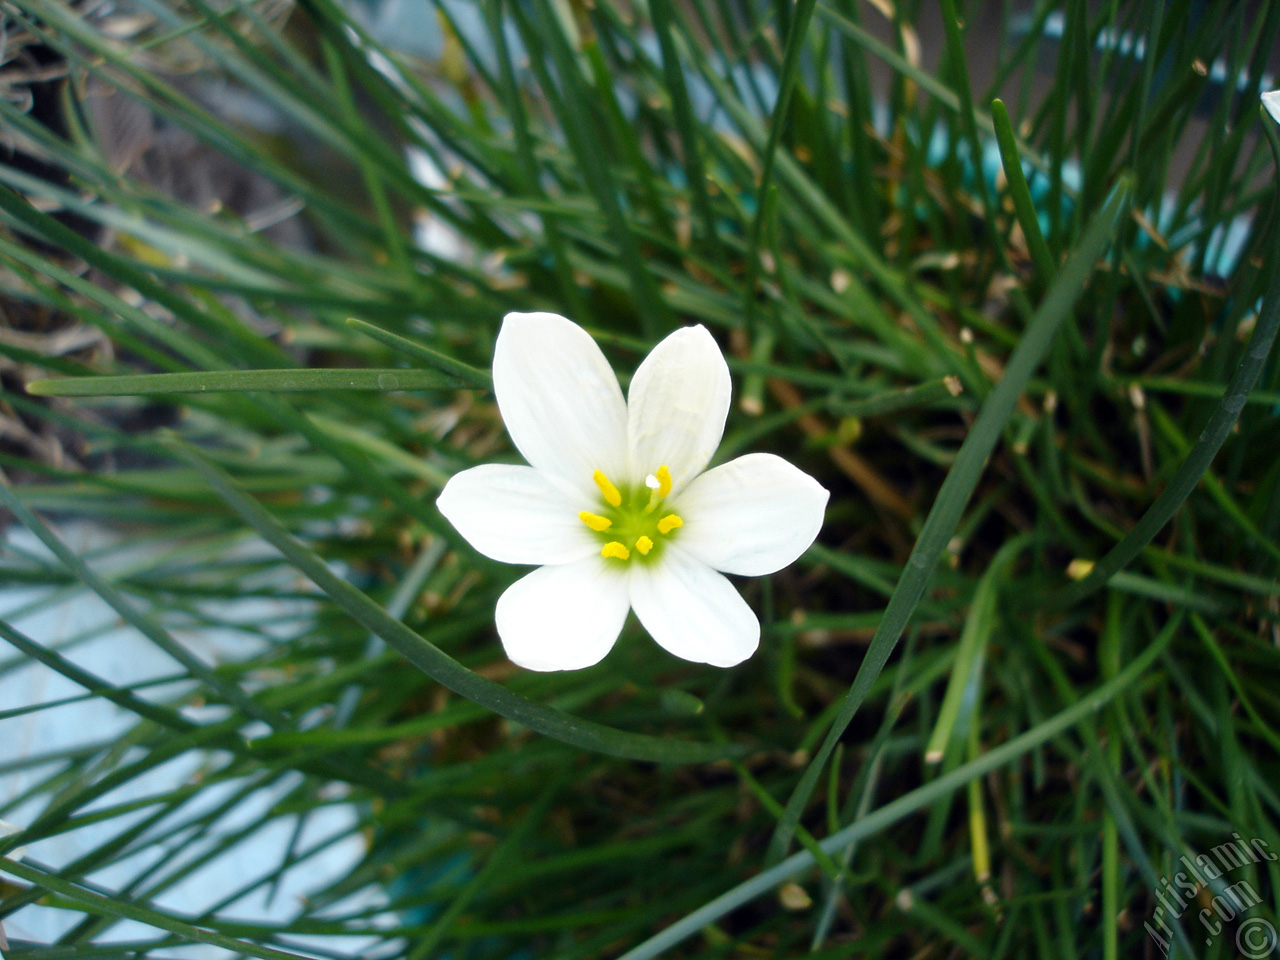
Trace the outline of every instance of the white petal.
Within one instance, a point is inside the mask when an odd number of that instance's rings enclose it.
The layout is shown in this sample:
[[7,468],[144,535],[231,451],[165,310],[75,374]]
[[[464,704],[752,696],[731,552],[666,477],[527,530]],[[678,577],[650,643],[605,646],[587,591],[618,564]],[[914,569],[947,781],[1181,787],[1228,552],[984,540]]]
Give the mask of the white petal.
[[685,522],[676,535],[680,548],[714,569],[737,575],[758,576],[774,572],[792,563],[812,544],[822,526],[829,493],[816,480],[783,459],[771,454],[757,453],[741,457],[699,475],[670,507]]
[[660,561],[654,564],[631,563],[631,603],[640,621],[657,642],[671,653],[688,660],[724,667],[736,665],[750,656],[758,648],[760,633],[759,621],[734,587],[724,576],[670,544],[665,549]]
[[545,671],[580,669],[597,664],[611,649],[621,630],[629,608],[628,585],[625,569],[614,569],[598,556],[569,564],[543,567],[514,582],[501,596],[496,606],[496,626],[508,657],[515,663],[530,670]]
[[1264,106],[1276,122],[1280,124],[1280,90],[1268,92],[1261,94],[1261,99]]
[[626,407],[616,375],[592,338],[582,328],[563,317],[548,313],[509,313],[505,317],[496,342],[493,369],[494,389],[503,421],[516,447],[533,467],[565,479],[591,497],[578,509],[587,509],[599,498],[591,477],[597,468],[616,480],[626,472]]
[[721,441],[730,402],[731,388],[729,369],[715,341],[706,328],[701,325],[679,329],[659,343],[637,369],[628,393],[628,435],[631,475],[638,480],[667,464],[673,477],[673,491],[678,491],[704,469]]
[[583,505],[572,488],[528,466],[489,464],[468,469],[456,474],[449,480],[437,501],[440,511],[475,549],[493,559],[509,563],[532,564],[558,564],[582,559],[598,551],[600,545],[577,516]]

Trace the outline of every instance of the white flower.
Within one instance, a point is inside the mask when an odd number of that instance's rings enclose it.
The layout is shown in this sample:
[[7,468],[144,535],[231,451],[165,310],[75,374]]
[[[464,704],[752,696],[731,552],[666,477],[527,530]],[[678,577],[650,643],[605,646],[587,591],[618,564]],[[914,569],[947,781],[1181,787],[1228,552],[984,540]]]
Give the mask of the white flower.
[[1280,124],[1280,90],[1266,92],[1261,94],[1261,100],[1264,106],[1276,122]]
[[813,542],[821,526],[829,493],[811,477],[773,454],[749,454],[703,473],[721,439],[732,393],[728,367],[712,336],[702,325],[680,329],[660,342],[637,369],[625,401],[616,376],[598,346],[582,328],[555,313],[510,313],[505,318],[496,343],[492,377],[498,406],[513,442],[531,466],[485,464],[454,475],[437,501],[440,510],[478,551],[501,562],[541,565],[502,594],[495,613],[498,632],[511,661],[534,671],[578,669],[598,663],[614,645],[630,608],[661,647],[687,660],[728,667],[747,659],[759,644],[757,618],[723,573],[751,576],[769,574],[793,562]]

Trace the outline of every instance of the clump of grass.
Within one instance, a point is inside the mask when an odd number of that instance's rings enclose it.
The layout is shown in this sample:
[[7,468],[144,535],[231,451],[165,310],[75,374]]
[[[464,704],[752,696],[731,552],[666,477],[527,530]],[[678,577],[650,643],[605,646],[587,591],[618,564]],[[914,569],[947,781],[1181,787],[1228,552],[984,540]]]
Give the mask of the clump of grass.
[[[783,956],[1129,956],[1146,949],[1231,957],[1247,920],[1275,921],[1276,862],[1252,857],[1228,875],[1257,896],[1212,934],[1215,889],[1175,911],[1168,889],[1184,861],[1238,838],[1278,852],[1276,735],[1279,375],[1269,349],[1280,317],[1272,163],[1257,115],[1280,6],[1232,7],[1209,19],[1190,0],[993,13],[974,5],[713,2],[436,4],[439,47],[422,56],[333,0],[284,5],[150,2],[111,8],[16,0],[5,6],[11,63],[28,77],[0,107],[21,161],[0,168],[6,318],[5,419],[3,508],[44,547],[5,553],[5,576],[49,593],[1,626],[11,676],[34,661],[136,719],[122,739],[0,760],[6,778],[34,769],[23,789],[0,794],[35,859],[1,862],[0,920],[39,902],[61,918],[58,943],[13,942],[13,957],[168,956],[197,941],[243,956]],[[515,572],[470,552],[431,504],[448,475],[475,462],[513,456],[498,423],[486,372],[499,319],[510,309],[554,309],[587,326],[624,370],[675,325],[704,322],[728,349],[737,395],[722,454],[773,449],[818,477],[834,494],[820,542],[794,567],[745,588],[765,627],[761,653],[730,673],[676,662],[630,627],[605,663],[582,673],[537,676],[508,666],[492,629],[493,602]],[[174,660],[166,685],[126,685],[79,664],[78,652],[121,622]],[[274,828],[292,838],[238,888],[186,903],[181,883],[206,863]],[[237,905],[270,898],[333,845],[357,837],[364,853],[279,921],[244,921]],[[101,627],[62,643],[24,631],[23,615],[59,598],[94,595],[111,611]],[[190,649],[190,630],[235,629],[251,652],[211,664]],[[96,824],[103,839],[68,862],[42,861],[39,842]],[[71,520],[108,526],[116,545],[88,558],[67,544]],[[149,776],[173,761],[199,770],[192,780],[151,793]],[[231,622],[244,597],[287,605],[255,622]],[[64,706],[35,698],[0,715],[10,725]],[[338,834],[317,839],[308,827],[338,808],[347,818]]]

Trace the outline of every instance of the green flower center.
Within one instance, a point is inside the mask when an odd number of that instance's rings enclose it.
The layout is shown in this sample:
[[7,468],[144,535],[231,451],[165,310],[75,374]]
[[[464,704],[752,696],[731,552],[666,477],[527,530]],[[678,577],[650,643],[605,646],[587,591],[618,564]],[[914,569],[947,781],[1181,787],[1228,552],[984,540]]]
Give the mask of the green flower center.
[[583,511],[578,516],[599,538],[603,544],[601,556],[622,564],[634,559],[643,562],[653,561],[660,555],[664,545],[683,524],[683,518],[664,508],[664,500],[672,490],[672,479],[668,466],[662,465],[640,485],[620,491],[600,469],[594,472],[593,479],[600,491],[604,503],[598,513]]

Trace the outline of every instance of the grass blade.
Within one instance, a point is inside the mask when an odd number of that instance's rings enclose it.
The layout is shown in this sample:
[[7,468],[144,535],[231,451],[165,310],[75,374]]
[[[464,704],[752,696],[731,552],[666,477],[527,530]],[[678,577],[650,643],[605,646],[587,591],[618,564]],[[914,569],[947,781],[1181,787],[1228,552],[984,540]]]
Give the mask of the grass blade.
[[733,747],[677,741],[612,729],[534,702],[472,672],[386,612],[357,589],[331,572],[323,560],[290,535],[262,506],[238,489],[227,475],[188,444],[174,440],[174,451],[196,467],[224,501],[349,615],[428,675],[454,692],[520,724],[552,738],[580,748],[609,755],[662,763],[698,763],[724,758],[737,752]]
[[269,370],[201,371],[170,373],[49,379],[33,381],[26,386],[29,393],[39,396],[113,396],[229,392],[298,392],[343,390],[382,391],[450,389],[464,384],[452,376],[436,372],[407,369],[275,369]]
[[1013,202],[1019,225],[1022,229],[1030,255],[1043,282],[1048,283],[1056,271],[1057,265],[1040,228],[1039,219],[1023,169],[1016,138],[1008,113],[1003,102],[997,98],[992,104],[992,120],[1009,194]]
[[[1053,717],[996,748],[925,785],[903,795],[818,843],[829,856],[839,854],[844,848],[889,827],[910,814],[926,808],[944,796],[997,769],[1086,720],[1137,682],[1165,651],[1175,636],[1181,621],[1175,618],[1147,648],[1116,676]],[[618,960],[651,960],[742,905],[770,891],[784,881],[812,867],[816,863],[810,851],[802,850],[719,896],[621,956]]]
[[435,368],[466,385],[482,389],[492,390],[492,378],[488,372],[464,363],[421,344],[356,318],[348,318],[346,322],[350,327],[400,352]]
[[[1136,557],[1175,514],[1203,477],[1234,426],[1265,366],[1280,327],[1280,271],[1273,272],[1258,320],[1246,350],[1222,397],[1192,448],[1165,489],[1129,531],[1093,567],[1088,575],[1047,599],[1057,608],[1069,607],[1102,586]],[[1260,108],[1263,123],[1280,171],[1280,141],[1275,130],[1276,124],[1264,108]],[[1280,231],[1280,214],[1276,214],[1271,231],[1273,239]],[[1272,208],[1280,212],[1280,204]]]
[[1067,319],[1126,208],[1129,184],[1122,181],[1059,273],[1006,366],[1004,378],[992,390],[961,447],[929,513],[857,675],[845,697],[823,743],[795,789],[770,843],[770,860],[781,858],[829,756],[880,672],[919,603],[941,555],[959,523],[965,507],[1013,411],[1017,398],[1048,350],[1061,323]]

